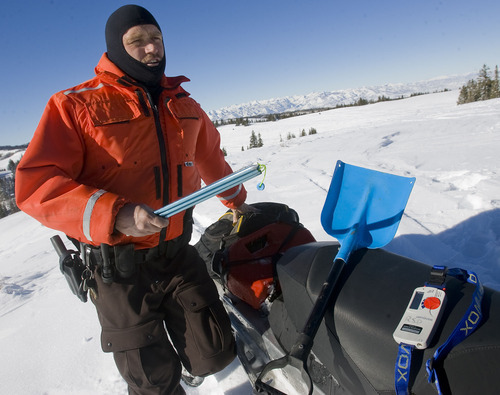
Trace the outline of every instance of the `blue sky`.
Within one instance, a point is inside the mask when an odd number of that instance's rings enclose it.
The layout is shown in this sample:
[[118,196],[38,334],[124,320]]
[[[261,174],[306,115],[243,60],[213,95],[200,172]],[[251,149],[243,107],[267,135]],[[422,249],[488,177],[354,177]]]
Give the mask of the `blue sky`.
[[[500,62],[499,40],[500,34],[500,3],[496,0],[375,0],[332,1],[257,0],[249,1],[227,0],[161,0],[155,1],[135,1],[151,10],[162,27],[167,55],[167,75],[185,74],[193,81],[183,85],[206,111],[253,100],[390,83],[419,81],[443,75],[462,74],[479,70],[484,63],[492,68]],[[0,145],[27,143],[31,138],[47,101],[53,93],[71,87],[92,77],[94,68],[105,49],[104,28],[108,16],[118,7],[129,2],[109,0],[18,0],[5,2],[0,13],[1,83],[3,94],[0,98]]]

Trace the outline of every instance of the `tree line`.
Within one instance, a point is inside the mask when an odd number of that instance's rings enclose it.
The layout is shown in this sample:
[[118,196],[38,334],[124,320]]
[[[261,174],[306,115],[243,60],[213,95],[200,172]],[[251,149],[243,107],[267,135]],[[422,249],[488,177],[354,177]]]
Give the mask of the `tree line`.
[[499,74],[498,65],[496,66],[492,78],[490,69],[485,63],[479,72],[477,80],[469,80],[460,90],[457,105],[479,101],[487,100],[500,97],[500,93]]
[[15,171],[19,162],[20,161],[15,162],[9,159],[8,170],[12,173],[0,178],[0,218],[5,217],[19,210],[15,201]]

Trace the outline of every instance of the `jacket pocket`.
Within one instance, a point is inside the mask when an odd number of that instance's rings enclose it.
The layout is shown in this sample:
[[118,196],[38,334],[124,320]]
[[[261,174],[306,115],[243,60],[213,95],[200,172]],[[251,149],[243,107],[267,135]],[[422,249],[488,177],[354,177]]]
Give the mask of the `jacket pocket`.
[[139,117],[141,113],[136,103],[132,100],[127,100],[117,95],[116,96],[112,95],[110,98],[95,100],[86,103],[86,108],[89,116],[92,122],[95,127],[118,123],[128,122]]
[[180,120],[185,119],[197,120],[200,118],[200,114],[198,110],[196,102],[190,98],[184,97],[186,98],[176,99],[170,100],[168,103],[168,107],[171,112],[176,118]]

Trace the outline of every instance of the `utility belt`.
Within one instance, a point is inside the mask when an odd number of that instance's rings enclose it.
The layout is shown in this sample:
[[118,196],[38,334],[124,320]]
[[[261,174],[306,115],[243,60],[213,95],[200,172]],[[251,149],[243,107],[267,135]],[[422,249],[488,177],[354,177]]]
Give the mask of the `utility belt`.
[[65,278],[72,292],[83,302],[87,302],[87,293],[90,292],[94,298],[97,298],[97,284],[95,280],[95,274],[100,272],[104,284],[110,284],[116,280],[123,280],[131,277],[136,273],[138,265],[152,260],[159,259],[172,260],[181,249],[189,243],[193,229],[193,209],[189,208],[184,214],[183,229],[182,235],[174,239],[165,241],[166,229],[160,231],[160,240],[162,240],[158,246],[141,250],[136,250],[133,244],[114,246],[103,244],[99,247],[83,243],[68,236],[79,251],[68,250],[59,236],[53,236],[50,240],[59,257],[59,267]]
[[147,249],[135,250],[134,244],[111,246],[103,244],[99,247],[81,243],[80,251],[83,256],[83,261],[89,263],[89,266],[100,268],[102,278],[104,283],[110,283],[117,279],[127,279],[133,276],[137,270],[137,266],[149,261],[159,259],[172,260],[183,247],[190,242],[184,234],[175,239],[161,242],[158,246]]
[[97,286],[94,275],[99,272],[105,284],[109,284],[116,280],[128,279],[136,273],[138,266],[148,261],[159,259],[172,260],[180,250],[190,242],[193,227],[192,208],[185,211],[183,223],[183,233],[177,238],[165,241],[166,229],[160,231],[160,242],[158,246],[148,249],[136,250],[133,244],[114,246],[103,244],[99,247],[79,242],[75,239],[68,237],[78,249],[77,251],[67,249],[59,236],[52,236],[51,241],[59,257],[60,270],[64,275],[72,292],[83,302],[87,302],[87,293],[89,292],[97,299]]
[[135,250],[134,244],[111,246],[104,244],[98,247],[83,243],[70,238],[80,251],[67,250],[60,237],[56,235],[50,239],[59,256],[60,270],[64,275],[72,292],[83,302],[87,302],[87,293],[89,292],[97,299],[97,285],[94,277],[99,272],[105,284],[110,284],[115,281],[127,280],[135,274],[138,266],[152,260],[161,259],[170,260],[174,258],[181,249],[189,243],[192,229],[188,227],[183,234],[175,239],[160,242],[158,246],[149,249]]

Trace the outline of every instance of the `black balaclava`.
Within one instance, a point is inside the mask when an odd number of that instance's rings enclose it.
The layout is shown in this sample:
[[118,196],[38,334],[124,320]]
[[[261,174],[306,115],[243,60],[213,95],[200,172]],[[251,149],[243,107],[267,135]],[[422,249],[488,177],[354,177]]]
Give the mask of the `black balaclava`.
[[161,31],[160,26],[150,12],[141,6],[133,5],[125,5],[116,10],[107,20],[105,31],[108,58],[118,67],[128,75],[140,83],[144,84],[149,90],[154,91],[160,86],[160,82],[164,73],[166,61],[164,56],[159,65],[151,67],[146,65],[135,59],[127,53],[123,45],[123,35],[133,26],[149,24],[154,25]]

